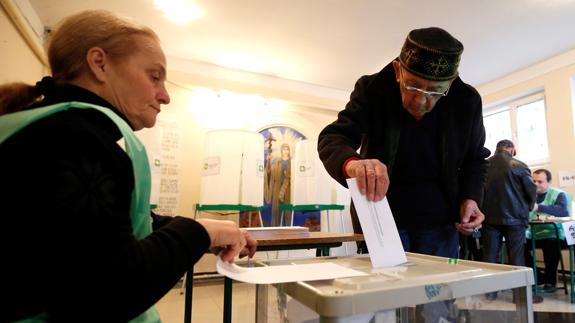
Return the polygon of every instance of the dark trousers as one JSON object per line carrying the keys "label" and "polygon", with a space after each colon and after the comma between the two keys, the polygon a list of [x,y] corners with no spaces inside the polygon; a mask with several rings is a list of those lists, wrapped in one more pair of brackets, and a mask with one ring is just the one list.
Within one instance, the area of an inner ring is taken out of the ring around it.
{"label": "dark trousers", "polygon": [[483,252],[481,244],[481,230],[471,235],[466,235],[460,234],[460,246],[459,257],[460,259],[478,261],[483,261]]}
{"label": "dark trousers", "polygon": [[422,229],[398,229],[401,241],[405,251],[430,255],[454,258],[458,258],[459,240],[459,235],[453,224]]}
{"label": "dark trousers", "polygon": [[516,226],[498,225],[483,224],[482,234],[483,242],[483,256],[485,262],[496,263],[500,262],[502,239],[505,236],[505,246],[506,246],[509,264],[519,266],[525,266],[525,257],[524,253],[525,247],[525,233],[526,227],[520,225]]}
{"label": "dark trousers", "polygon": [[[552,238],[544,239],[536,240],[536,248],[542,248],[545,267],[544,271],[537,270],[537,279],[538,284],[549,284],[555,286],[557,282],[557,271],[559,262],[561,255],[559,245],[559,243],[562,249],[567,247],[565,241]],[[526,266],[532,266],[533,262],[532,249],[532,241],[529,239],[526,244],[525,253]]]}

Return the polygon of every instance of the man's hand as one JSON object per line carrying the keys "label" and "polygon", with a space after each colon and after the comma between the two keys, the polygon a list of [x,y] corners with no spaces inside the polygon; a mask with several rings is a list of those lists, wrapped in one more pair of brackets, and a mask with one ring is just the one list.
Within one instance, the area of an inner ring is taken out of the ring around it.
{"label": "man's hand", "polygon": [[484,220],[485,216],[479,209],[476,202],[470,199],[467,199],[462,201],[460,208],[460,213],[461,223],[456,223],[455,225],[457,230],[461,233],[465,235],[470,235],[475,232],[481,228],[481,224]]}
{"label": "man's hand", "polygon": [[[236,256],[243,252],[251,257],[255,252],[257,242],[244,230],[240,230],[236,224],[231,221],[227,221],[207,219],[199,219],[196,221],[203,225],[210,237],[210,249],[216,254],[221,254],[222,261],[233,262],[235,257]],[[247,247],[247,251],[243,250]]]}
{"label": "man's hand", "polygon": [[386,166],[377,159],[366,159],[362,160],[353,160],[348,162],[345,168],[346,173],[352,178],[356,178],[359,191],[370,201],[377,201],[382,200],[387,192],[389,185],[389,179]]}

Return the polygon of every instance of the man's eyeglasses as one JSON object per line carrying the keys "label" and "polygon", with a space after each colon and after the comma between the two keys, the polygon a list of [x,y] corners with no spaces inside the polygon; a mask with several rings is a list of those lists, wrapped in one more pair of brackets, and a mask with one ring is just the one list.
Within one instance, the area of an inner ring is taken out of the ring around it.
{"label": "man's eyeglasses", "polygon": [[449,88],[445,91],[444,92],[430,91],[425,90],[415,87],[407,85],[405,85],[402,81],[402,85],[405,90],[411,92],[418,92],[428,97],[438,97],[447,96],[448,92],[449,92]]}
{"label": "man's eyeglasses", "polygon": [[401,80],[400,84],[404,89],[405,90],[409,92],[418,92],[426,96],[426,97],[435,98],[446,96],[447,96],[451,85],[450,81],[449,86],[444,92],[432,91],[424,90],[413,86],[407,85],[404,83],[403,76],[403,67],[401,70]]}

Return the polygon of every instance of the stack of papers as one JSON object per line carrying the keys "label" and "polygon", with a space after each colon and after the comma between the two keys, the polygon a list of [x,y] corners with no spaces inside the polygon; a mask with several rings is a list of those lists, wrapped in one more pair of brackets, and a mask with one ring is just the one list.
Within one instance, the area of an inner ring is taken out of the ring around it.
{"label": "stack of papers", "polygon": [[258,239],[264,238],[283,237],[309,237],[309,228],[300,226],[288,226],[286,227],[257,227],[245,228],[250,234],[253,238]]}
{"label": "stack of papers", "polygon": [[572,218],[567,216],[568,217],[561,217],[551,216],[547,216],[546,219],[549,220],[560,222],[566,222],[573,221],[573,219]]}

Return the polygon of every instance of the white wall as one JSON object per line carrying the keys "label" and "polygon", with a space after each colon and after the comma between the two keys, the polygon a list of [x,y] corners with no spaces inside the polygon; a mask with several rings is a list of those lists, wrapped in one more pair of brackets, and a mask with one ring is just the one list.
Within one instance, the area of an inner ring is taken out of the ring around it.
{"label": "white wall", "polygon": [[[558,171],[563,170],[575,171],[575,138],[574,115],[574,101],[572,89],[572,79],[575,75],[575,49],[568,52],[507,76],[478,88],[478,90],[482,95],[484,106],[528,93],[538,88],[543,88],[545,95],[550,156],[550,163],[539,165],[533,168],[547,168],[553,173],[553,185],[559,186]],[[566,187],[565,189],[575,195],[575,187]]]}
{"label": "white wall", "polygon": [[2,69],[0,72],[0,84],[8,82],[23,82],[32,84],[40,80],[43,75],[44,69],[43,65],[30,49],[8,17],[4,8],[0,6],[0,62],[2,62]]}

